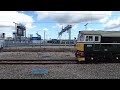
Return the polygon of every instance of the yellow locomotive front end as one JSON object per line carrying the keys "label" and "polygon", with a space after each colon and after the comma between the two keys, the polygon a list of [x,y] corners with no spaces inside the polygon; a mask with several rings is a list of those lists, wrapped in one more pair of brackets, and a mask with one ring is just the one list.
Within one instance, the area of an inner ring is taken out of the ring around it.
{"label": "yellow locomotive front end", "polygon": [[77,43],[75,49],[76,47],[76,50],[75,55],[78,61],[85,61],[84,50],[84,44],[82,43]]}
{"label": "yellow locomotive front end", "polygon": [[78,61],[85,61],[84,50],[84,35],[83,35],[79,32],[76,45],[75,48],[76,50],[75,55]]}

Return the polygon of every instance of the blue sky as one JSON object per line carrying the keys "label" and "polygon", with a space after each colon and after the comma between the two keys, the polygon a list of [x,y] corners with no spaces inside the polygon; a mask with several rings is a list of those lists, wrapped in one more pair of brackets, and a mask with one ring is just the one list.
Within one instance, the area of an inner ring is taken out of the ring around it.
{"label": "blue sky", "polygon": [[[113,31],[120,30],[120,12],[118,11],[4,11],[6,12],[1,11],[0,14],[0,33],[4,32],[6,33],[6,37],[12,37],[12,33],[16,30],[15,29],[14,25],[15,26],[13,22],[19,23],[23,23],[27,28],[27,36],[28,36],[31,34],[33,34],[34,37],[38,36],[36,35],[37,31],[41,36],[43,39],[44,37],[44,31],[45,29],[46,39],[56,39],[58,38],[58,34],[61,30],[62,26],[64,26],[64,27],[69,24],[73,25],[73,27],[71,30],[71,38],[77,37],[78,33],[78,31],[83,30],[85,30],[85,24],[88,23],[87,28],[87,30],[102,30],[107,31],[111,30]],[[69,35],[67,32],[64,32],[61,37],[63,39],[68,39]]]}

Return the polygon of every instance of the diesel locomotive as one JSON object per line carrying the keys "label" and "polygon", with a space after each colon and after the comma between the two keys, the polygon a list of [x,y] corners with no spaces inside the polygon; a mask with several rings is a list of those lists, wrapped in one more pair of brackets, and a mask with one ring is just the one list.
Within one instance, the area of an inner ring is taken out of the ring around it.
{"label": "diesel locomotive", "polygon": [[100,30],[96,31],[79,31],[79,32],[76,45],[75,47],[76,49],[75,55],[78,61],[98,61],[111,60],[115,60],[120,61],[120,31],[105,31]]}

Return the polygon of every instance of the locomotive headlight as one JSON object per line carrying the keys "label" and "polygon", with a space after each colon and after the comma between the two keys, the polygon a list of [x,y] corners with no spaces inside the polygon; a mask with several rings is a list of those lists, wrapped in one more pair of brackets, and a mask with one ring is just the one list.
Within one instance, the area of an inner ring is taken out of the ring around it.
{"label": "locomotive headlight", "polygon": [[92,60],[95,58],[91,57],[91,61]]}
{"label": "locomotive headlight", "polygon": [[116,59],[119,59],[117,56]]}

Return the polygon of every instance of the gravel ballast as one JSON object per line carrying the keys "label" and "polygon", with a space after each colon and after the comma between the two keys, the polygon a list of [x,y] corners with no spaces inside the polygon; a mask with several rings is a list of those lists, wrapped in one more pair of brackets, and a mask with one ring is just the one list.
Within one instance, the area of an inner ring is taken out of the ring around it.
{"label": "gravel ballast", "polygon": [[61,59],[66,60],[64,59],[69,60],[75,60],[76,59],[74,53],[72,52],[0,52],[0,60],[63,60]]}
{"label": "gravel ballast", "polygon": [[[120,64],[118,63],[109,63],[105,64],[71,64],[67,65],[69,64],[57,65],[0,65],[0,79],[120,79]],[[43,75],[39,74],[35,75],[37,74],[32,74],[32,70],[36,70],[35,69],[37,70],[44,69],[48,70],[48,74]]]}
{"label": "gravel ballast", "polygon": [[6,47],[2,49],[2,52],[19,52],[17,51],[22,52],[75,52],[75,50],[74,46],[65,46],[67,47],[63,46],[58,47],[60,46],[43,46],[41,47]]}
{"label": "gravel ballast", "polygon": [[[42,64],[34,65],[15,65],[0,64],[0,79],[120,79],[120,63],[103,63],[99,64],[65,64],[55,65],[57,64],[51,65],[40,65]],[[66,59],[70,60],[76,59],[73,51],[61,52],[26,52],[9,52],[5,51],[7,52],[0,52],[0,60],[12,60],[10,59],[14,60],[18,59],[23,60],[29,59],[30,60],[41,60],[46,59],[51,60],[58,59],[62,60]],[[44,69],[48,70],[48,74],[37,74],[37,75],[32,73],[32,70],[42,70],[40,69]]]}

